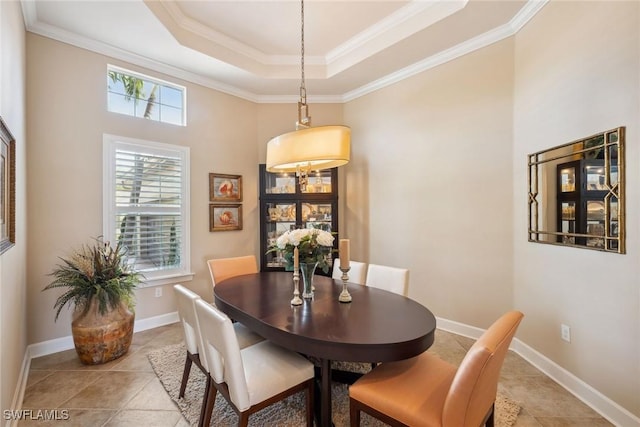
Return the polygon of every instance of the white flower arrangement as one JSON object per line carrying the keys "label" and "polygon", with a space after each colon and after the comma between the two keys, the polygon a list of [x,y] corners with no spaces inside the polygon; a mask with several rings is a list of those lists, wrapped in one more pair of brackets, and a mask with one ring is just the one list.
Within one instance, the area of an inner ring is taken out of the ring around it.
{"label": "white flower arrangement", "polygon": [[317,262],[319,267],[326,273],[328,272],[327,254],[331,254],[331,248],[333,247],[334,237],[330,232],[319,229],[311,228],[313,229],[297,229],[285,232],[277,238],[275,245],[269,248],[268,252],[278,251],[282,251],[288,264],[293,265],[293,254],[295,247],[298,247],[299,253],[299,262],[304,263],[313,263]]}

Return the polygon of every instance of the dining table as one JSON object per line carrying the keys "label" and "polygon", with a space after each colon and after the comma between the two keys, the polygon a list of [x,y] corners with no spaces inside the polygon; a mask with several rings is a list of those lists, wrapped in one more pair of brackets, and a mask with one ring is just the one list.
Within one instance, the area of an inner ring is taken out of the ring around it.
{"label": "dining table", "polygon": [[400,360],[417,356],[433,345],[437,319],[426,307],[410,298],[377,288],[347,282],[347,288],[353,299],[348,303],[339,302],[338,298],[343,288],[343,281],[316,274],[313,281],[315,289],[313,299],[304,299],[301,305],[291,305],[294,288],[293,274],[289,272],[270,271],[237,276],[218,282],[214,288],[215,305],[231,318],[276,344],[315,359],[319,365],[319,387],[320,395],[319,426],[328,427],[332,425],[331,399],[331,361],[376,363]]}

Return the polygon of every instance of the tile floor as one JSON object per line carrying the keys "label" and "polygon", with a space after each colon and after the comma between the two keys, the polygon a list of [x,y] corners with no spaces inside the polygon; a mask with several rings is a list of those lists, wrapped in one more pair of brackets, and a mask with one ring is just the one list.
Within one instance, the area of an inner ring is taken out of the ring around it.
{"label": "tile floor", "polygon": [[[78,426],[131,427],[148,426],[157,427],[172,426],[186,427],[188,424],[168,396],[153,371],[146,356],[147,352],[182,341],[182,332],[179,323],[135,333],[129,352],[120,359],[99,366],[85,366],[78,361],[74,349],[38,358],[32,360],[22,409],[68,409],[69,421],[49,421],[23,420],[18,423],[19,427],[36,426]],[[572,395],[511,351],[503,365],[500,390],[523,406],[515,427],[591,427],[612,425]],[[459,363],[474,340],[437,330],[436,343],[430,350],[451,363]]]}

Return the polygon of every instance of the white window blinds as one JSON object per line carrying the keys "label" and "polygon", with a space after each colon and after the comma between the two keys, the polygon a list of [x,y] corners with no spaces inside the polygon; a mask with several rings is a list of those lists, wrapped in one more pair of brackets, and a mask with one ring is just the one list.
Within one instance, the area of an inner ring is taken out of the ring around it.
{"label": "white window blinds", "polygon": [[149,278],[175,273],[185,272],[189,269],[187,248],[188,236],[188,148],[105,135],[105,208],[110,209],[105,214],[105,235],[113,240],[122,242],[136,268]]}

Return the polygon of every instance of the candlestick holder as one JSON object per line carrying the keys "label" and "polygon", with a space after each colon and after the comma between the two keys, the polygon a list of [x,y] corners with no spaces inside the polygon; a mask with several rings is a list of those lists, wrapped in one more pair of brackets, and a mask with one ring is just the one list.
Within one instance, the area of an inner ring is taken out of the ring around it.
{"label": "candlestick holder", "polygon": [[303,301],[300,297],[299,286],[299,282],[300,280],[298,271],[294,271],[293,276],[294,287],[293,298],[290,303],[292,304],[290,305],[296,306],[300,305],[304,302]]}
{"label": "candlestick holder", "polygon": [[343,284],[343,288],[339,296],[339,302],[345,303],[349,303],[352,301],[352,297],[348,291],[347,287],[347,283],[349,278],[348,273],[350,269],[350,267],[346,267],[346,268],[339,267],[342,272],[342,276],[341,277]]}

